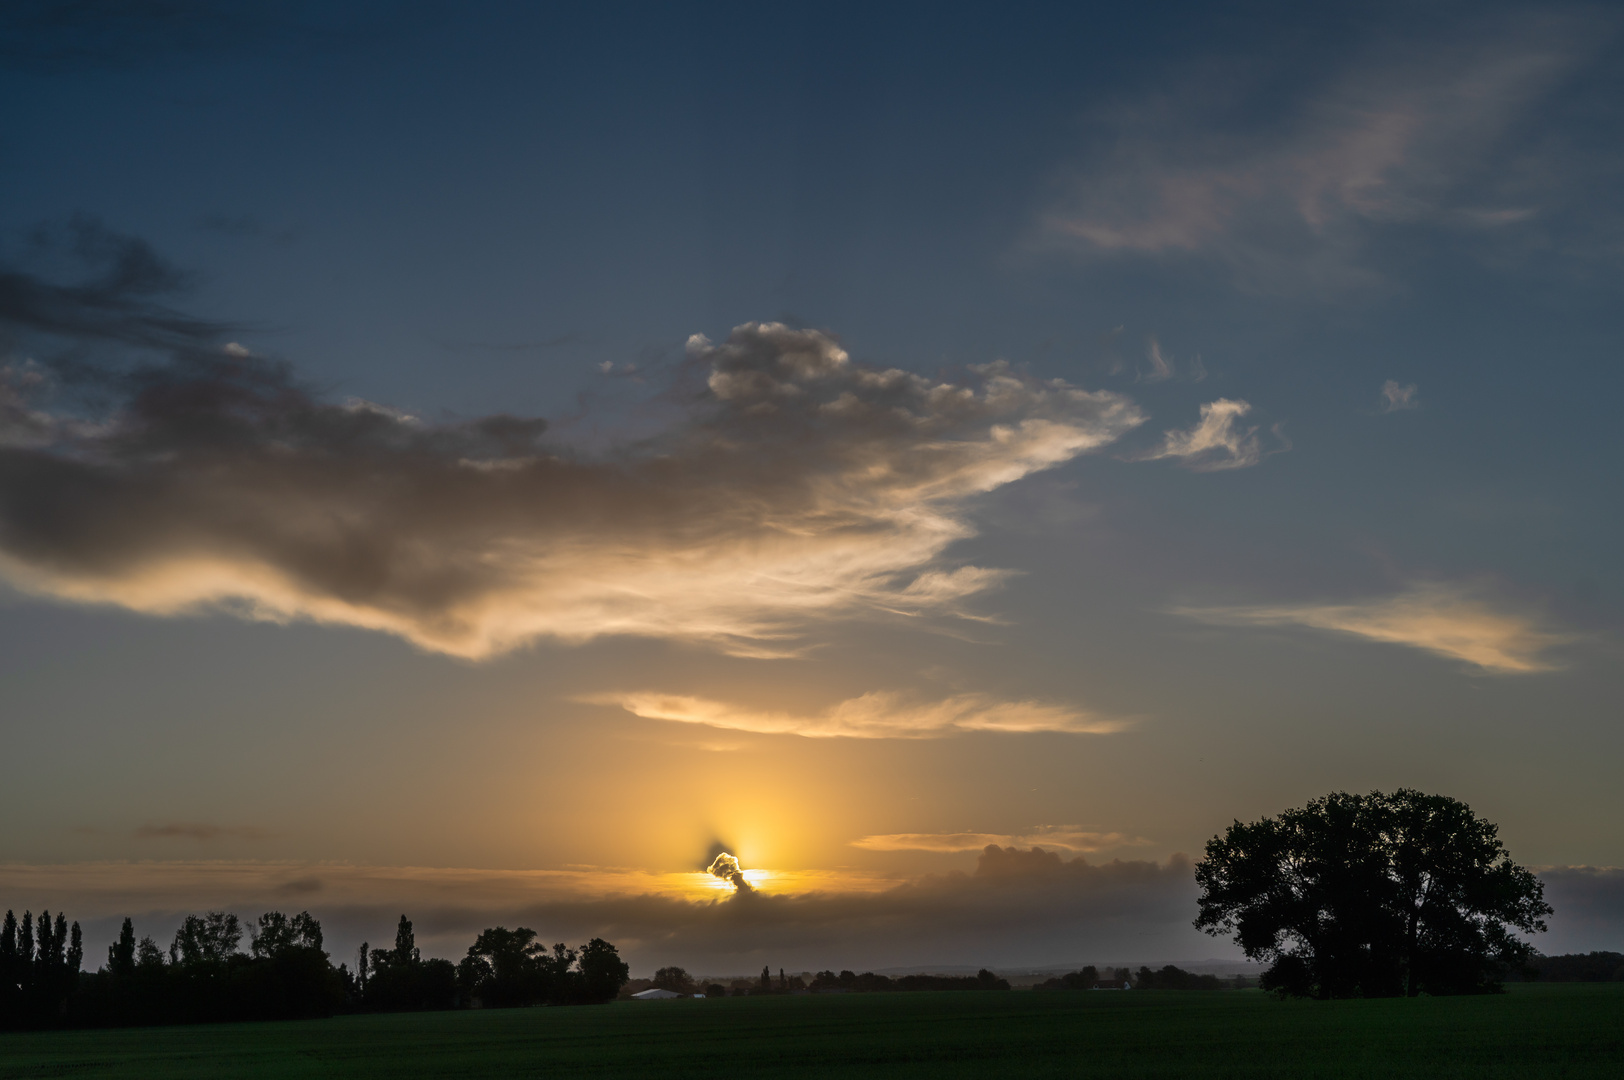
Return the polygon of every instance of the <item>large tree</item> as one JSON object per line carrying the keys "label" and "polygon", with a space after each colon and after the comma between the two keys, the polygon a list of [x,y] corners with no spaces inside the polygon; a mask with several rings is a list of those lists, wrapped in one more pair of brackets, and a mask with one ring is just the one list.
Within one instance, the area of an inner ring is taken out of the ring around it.
{"label": "large tree", "polygon": [[1262,979],[1264,987],[1300,996],[1339,997],[1494,992],[1505,966],[1525,964],[1533,949],[1513,932],[1542,932],[1551,909],[1543,900],[1541,883],[1533,874],[1512,862],[1494,826],[1454,799],[1402,789],[1391,794],[1331,794],[1302,807],[1250,824],[1234,823],[1224,834],[1209,841],[1195,875],[1202,892],[1195,926],[1215,935],[1232,935],[1250,959],[1273,963]]}

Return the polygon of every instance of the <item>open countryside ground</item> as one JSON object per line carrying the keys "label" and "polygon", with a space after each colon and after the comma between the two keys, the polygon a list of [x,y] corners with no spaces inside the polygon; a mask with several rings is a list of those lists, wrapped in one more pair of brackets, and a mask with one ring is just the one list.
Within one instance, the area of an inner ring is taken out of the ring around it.
{"label": "open countryside ground", "polygon": [[1624,1074],[1624,985],[1515,986],[1504,996],[1325,1002],[1280,1001],[1260,992],[933,993],[627,1003],[590,1007],[345,1017],[324,1021],[0,1035],[0,1078],[135,1076],[144,1077],[443,1077],[608,1076],[708,1077],[735,1072],[758,1076],[955,1077],[959,1076],[1244,1077],[1617,1077]]}

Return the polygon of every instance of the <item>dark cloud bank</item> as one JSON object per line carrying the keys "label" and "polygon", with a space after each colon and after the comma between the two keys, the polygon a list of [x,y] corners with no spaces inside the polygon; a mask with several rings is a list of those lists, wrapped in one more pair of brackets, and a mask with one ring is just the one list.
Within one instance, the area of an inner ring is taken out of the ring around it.
{"label": "dark cloud bank", "polygon": [[[542,905],[525,914],[536,924],[600,933],[620,942],[643,963],[705,960],[719,969],[748,970],[767,962],[800,967],[875,967],[925,963],[949,964],[1063,962],[1078,957],[1162,952],[1197,936],[1184,928],[1195,898],[1190,861],[1177,855],[1167,863],[1066,860],[1054,852],[988,846],[973,872],[927,877],[879,894],[812,894],[784,896],[741,891],[731,899],[707,905],[654,896]],[[456,912],[430,912],[424,923],[432,933],[459,920]],[[1215,944],[1202,955],[1226,951]]]}
{"label": "dark cloud bank", "polygon": [[[403,910],[414,920],[420,946],[428,953],[457,959],[480,930],[493,925],[529,926],[548,941],[576,942],[600,935],[616,943],[639,971],[672,963],[707,972],[756,971],[764,964],[802,970],[849,967],[857,970],[911,965],[1062,964],[1092,960],[1191,959],[1232,955],[1234,950],[1189,928],[1196,892],[1189,859],[1093,863],[1053,852],[987,846],[973,871],[928,876],[878,893],[817,892],[781,895],[745,886],[722,900],[696,901],[670,895],[564,892],[529,901],[499,882],[484,890],[461,876],[437,882],[431,875],[373,891],[378,901],[362,900],[339,879],[344,869],[312,867],[233,899],[215,891],[210,902],[245,915],[270,908],[309,909],[323,921],[329,947],[340,959],[364,940],[386,938]],[[141,933],[170,934],[183,913],[101,894],[96,914],[83,920],[91,947],[116,933],[119,915],[131,907]],[[336,902],[330,892],[347,893],[348,901]]]}

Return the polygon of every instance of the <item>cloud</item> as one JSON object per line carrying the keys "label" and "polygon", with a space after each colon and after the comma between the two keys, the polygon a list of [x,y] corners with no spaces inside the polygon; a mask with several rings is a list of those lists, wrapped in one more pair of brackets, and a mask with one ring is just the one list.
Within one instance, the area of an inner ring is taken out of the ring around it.
{"label": "cloud", "polygon": [[1442,41],[1412,41],[1351,59],[1299,94],[1281,120],[1279,72],[1248,89],[1211,68],[1180,89],[1142,100],[1105,118],[1110,147],[1077,168],[1040,224],[1045,240],[1084,255],[1200,258],[1226,266],[1240,285],[1269,293],[1368,286],[1381,279],[1368,264],[1366,249],[1380,230],[1423,225],[1485,236],[1535,225],[1558,198],[1552,174],[1529,168],[1531,135],[1518,127],[1560,80],[1584,62],[1597,36],[1593,17],[1542,12],[1510,20],[1484,19]]}
{"label": "cloud", "polygon": [[[19,269],[0,266],[0,325],[21,333],[60,337],[81,343],[122,345],[154,350],[188,350],[206,346],[229,328],[222,324],[190,317],[157,301],[158,296],[179,291],[187,284],[188,276],[159,256],[145,241],[113,231],[89,215],[76,215],[60,228],[41,230],[32,240],[38,256],[78,270],[79,280],[65,285]],[[78,370],[70,367],[60,374],[75,376]]]}
{"label": "cloud", "polygon": [[1124,731],[1129,722],[1103,717],[1060,705],[1034,701],[1002,702],[980,694],[963,694],[932,702],[912,701],[890,692],[872,692],[839,703],[819,713],[810,715],[763,711],[684,695],[629,691],[589,695],[580,700],[594,704],[617,705],[638,717],[763,734],[785,734],[813,738],[939,738],[968,732],[1102,734]]}
{"label": "cloud", "polygon": [[1158,339],[1153,335],[1148,337],[1146,349],[1146,359],[1151,369],[1140,376],[1143,380],[1149,382],[1165,381],[1174,375],[1170,362],[1162,355]]}
{"label": "cloud", "polygon": [[[166,937],[185,912],[215,908],[250,915],[293,902],[321,918],[330,951],[339,959],[362,940],[387,940],[401,911],[409,913],[425,954],[459,958],[480,929],[496,924],[534,926],[549,940],[581,941],[600,935],[615,943],[639,972],[672,963],[709,973],[758,971],[765,962],[795,970],[850,967],[859,970],[905,964],[1042,964],[1193,959],[1234,951],[1190,929],[1196,891],[1190,860],[1092,862],[1049,851],[990,846],[980,851],[974,869],[886,883],[827,876],[768,875],[747,893],[706,872],[660,876],[592,867],[563,871],[495,871],[323,864],[175,863],[0,865],[0,885],[15,905],[60,907],[87,925],[87,955],[116,934],[120,916],[134,914],[138,933]],[[295,885],[314,879],[322,888],[300,892]]]}
{"label": "cloud", "polygon": [[1078,852],[1092,852],[1149,844],[1146,839],[1121,833],[1091,831],[1079,826],[1041,826],[1025,834],[997,834],[966,832],[952,833],[911,833],[874,835],[862,837],[852,842],[852,846],[873,851],[918,851],[942,853],[955,853],[982,850],[988,846],[1060,848]]}
{"label": "cloud", "polygon": [[1248,467],[1258,464],[1265,455],[1261,448],[1256,426],[1242,427],[1239,420],[1250,412],[1252,406],[1246,401],[1221,398],[1200,406],[1200,421],[1188,431],[1167,430],[1160,447],[1141,455],[1137,460],[1179,459],[1188,467],[1197,471],[1215,471]]}
{"label": "cloud", "polygon": [[1554,670],[1559,666],[1544,657],[1547,650],[1572,640],[1571,636],[1548,632],[1524,615],[1495,610],[1467,589],[1446,585],[1418,585],[1399,595],[1356,603],[1196,608],[1175,608],[1177,614],[1218,625],[1251,626],[1295,625],[1353,635],[1375,641],[1403,645],[1465,662],[1484,671],[1500,674],[1520,674]]}
{"label": "cloud", "polygon": [[224,341],[225,328],[178,315],[151,299],[176,277],[140,243],[85,225],[97,269],[89,281],[63,286],[19,271],[0,274],[0,320],[43,341],[68,340],[70,354],[34,367],[10,363],[0,382],[0,574],[27,592],[166,615],[218,608],[266,621],[305,619],[394,633],[425,649],[480,659],[543,637],[575,642],[612,634],[706,642],[739,655],[782,655],[817,620],[855,615],[916,616],[962,613],[964,600],[1001,582],[1006,572],[944,562],[948,546],[974,534],[968,511],[976,496],[1109,444],[1143,420],[1131,400],[985,364],[953,382],[853,362],[831,335],[767,322],[741,325],[720,346],[695,336],[680,377],[696,381],[689,414],[657,437],[593,458],[544,441],[545,421],[503,415],[436,424],[367,401],[325,402],[283,365]]}
{"label": "cloud", "polygon": [[262,829],[246,826],[228,827],[202,823],[177,822],[142,826],[134,830],[133,836],[143,839],[188,839],[202,841],[221,839],[236,839],[255,840],[265,838],[268,834]]}
{"label": "cloud", "polygon": [[1418,389],[1415,384],[1402,385],[1392,379],[1385,381],[1380,391],[1381,403],[1380,408],[1383,413],[1388,413],[1419,408]]}

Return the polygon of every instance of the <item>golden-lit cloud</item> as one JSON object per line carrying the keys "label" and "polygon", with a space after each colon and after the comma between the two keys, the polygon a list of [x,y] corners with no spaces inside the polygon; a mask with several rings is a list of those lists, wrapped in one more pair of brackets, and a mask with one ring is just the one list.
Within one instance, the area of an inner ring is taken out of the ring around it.
{"label": "golden-lit cloud", "polygon": [[1253,466],[1264,458],[1256,426],[1243,427],[1240,420],[1252,410],[1247,401],[1220,398],[1200,406],[1198,423],[1192,429],[1167,431],[1160,446],[1141,455],[1141,460],[1176,459],[1198,471],[1215,471]]}
{"label": "golden-lit cloud", "polygon": [[1220,625],[1255,626],[1296,625],[1416,648],[1458,660],[1493,673],[1516,674],[1554,670],[1558,665],[1545,656],[1549,649],[1572,640],[1572,636],[1549,632],[1527,615],[1497,610],[1465,588],[1428,583],[1397,595],[1356,603],[1225,607],[1176,609],[1177,614]]}
{"label": "golden-lit cloud", "polygon": [[981,694],[962,694],[934,701],[911,700],[891,692],[872,692],[846,700],[815,714],[803,714],[762,710],[685,695],[650,692],[613,692],[586,696],[581,700],[594,704],[617,705],[638,717],[761,734],[794,735],[812,738],[938,738],[968,732],[1106,734],[1124,730],[1130,722],[1096,715],[1057,704],[1034,701],[1003,702]]}
{"label": "golden-lit cloud", "polygon": [[40,411],[51,380],[11,372],[0,403],[0,573],[33,593],[166,615],[216,607],[265,620],[307,619],[395,633],[426,649],[479,659],[542,637],[574,642],[614,634],[705,642],[738,654],[785,654],[813,621],[868,612],[926,615],[958,612],[964,599],[1001,581],[1005,572],[942,562],[947,546],[974,533],[967,508],[974,497],[1112,442],[1143,419],[1128,398],[1023,375],[1000,363],[973,368],[957,383],[855,363],[830,335],[768,323],[739,326],[722,345],[690,340],[687,373],[704,381],[692,414],[657,437],[594,460],[543,442],[545,422],[502,415],[440,426],[366,402],[324,403],[293,380],[288,370],[234,350],[191,350],[174,362],[131,373],[79,375],[119,404],[95,422]]}
{"label": "golden-lit cloud", "polygon": [[973,832],[880,834],[862,837],[852,842],[852,846],[873,851],[917,851],[943,853],[956,853],[982,850],[988,846],[1058,848],[1078,852],[1093,852],[1150,844],[1146,839],[1118,832],[1101,832],[1070,825],[1040,826],[1022,834],[997,834]]}

